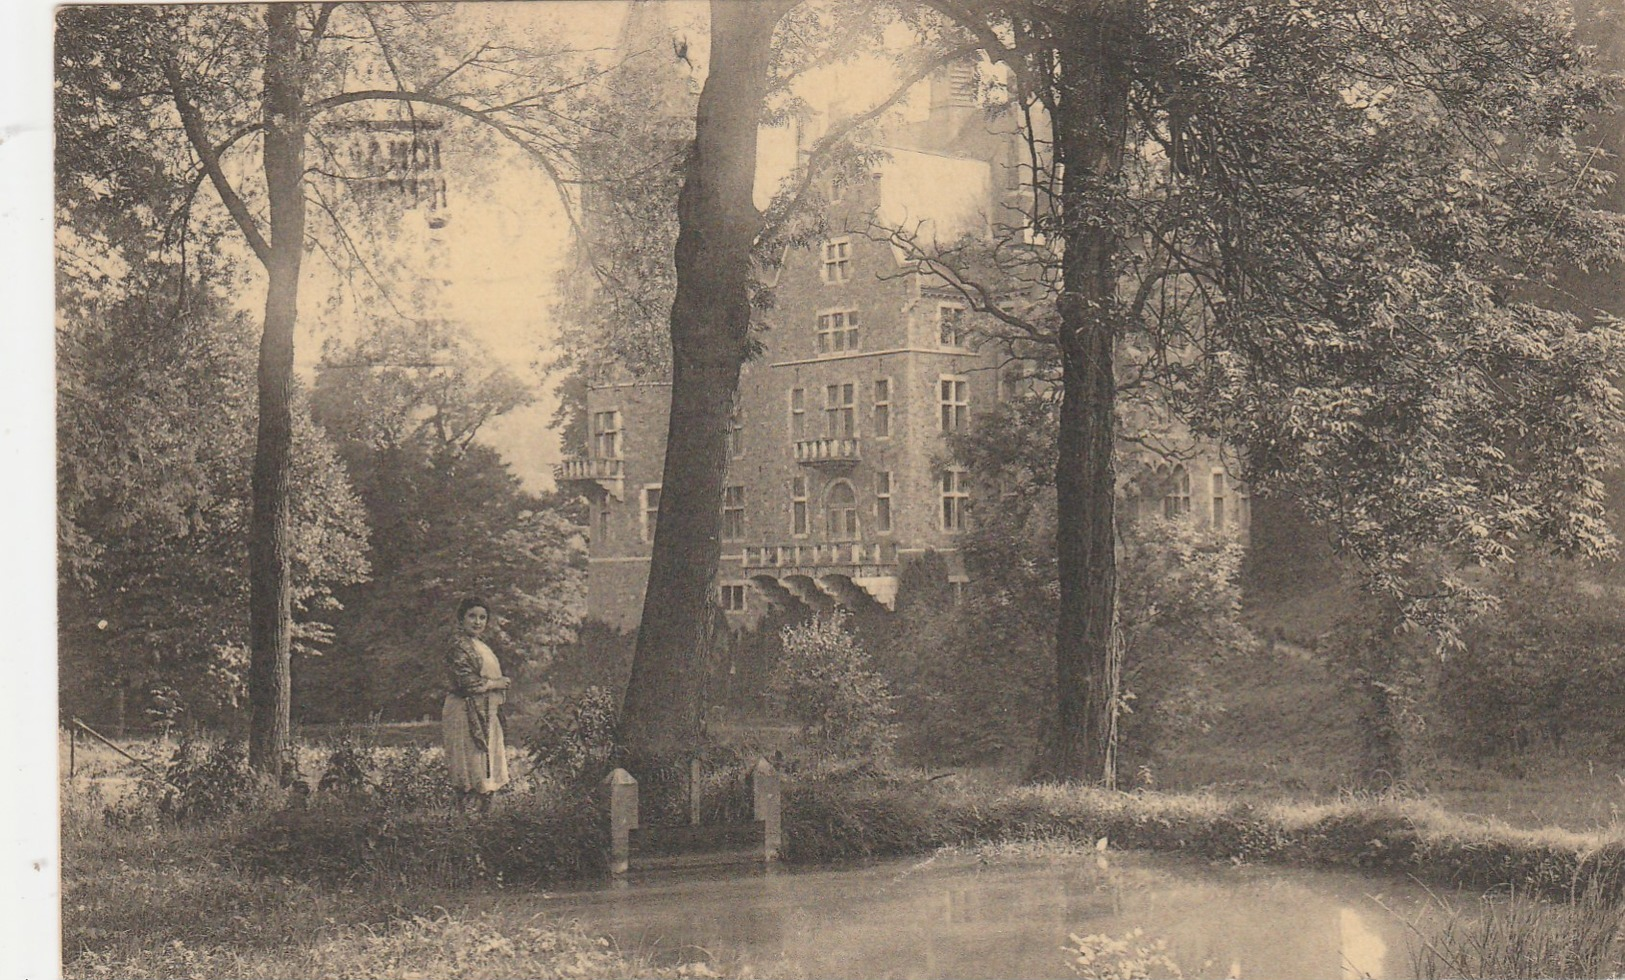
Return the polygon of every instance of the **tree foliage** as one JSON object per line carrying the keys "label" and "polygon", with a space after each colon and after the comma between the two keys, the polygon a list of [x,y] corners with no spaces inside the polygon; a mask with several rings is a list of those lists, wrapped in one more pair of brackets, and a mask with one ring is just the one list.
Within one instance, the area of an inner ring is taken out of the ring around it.
{"label": "tree foliage", "polygon": [[[294,542],[291,506],[295,431],[293,357],[303,259],[310,246],[355,268],[368,263],[345,224],[350,195],[333,195],[333,187],[404,178],[396,161],[356,163],[352,142],[356,125],[387,118],[415,127],[417,114],[477,124],[507,140],[556,180],[563,179],[552,154],[560,121],[570,119],[573,62],[524,30],[504,37],[500,11],[409,5],[273,4],[265,7],[203,6],[76,8],[63,13],[64,130],[126,138],[76,151],[72,181],[101,196],[101,212],[117,190],[140,186],[128,221],[109,221],[94,233],[153,246],[156,229],[179,229],[160,244],[178,250],[194,231],[228,231],[247,251],[234,254],[244,285],[263,275],[266,286],[256,390],[258,411],[249,521],[250,760],[263,771],[281,772],[287,740]],[[127,143],[152,147],[129,172],[116,151]],[[401,186],[423,189],[414,176]]]}
{"label": "tree foliage", "polygon": [[493,366],[480,346],[447,325],[385,321],[354,342],[327,345],[312,395],[314,414],[337,444],[374,530],[373,580],[343,592],[345,610],[334,623],[338,641],[330,656],[302,665],[299,702],[312,716],[350,718],[375,713],[410,719],[435,708],[444,689],[442,660],[454,626],[453,608],[460,596],[477,593],[493,604],[490,640],[509,671],[546,662],[555,644],[571,640],[584,595],[584,563],[573,516],[557,502],[526,493],[495,451],[475,439],[485,424],[533,400],[533,392],[502,367]]}
{"label": "tree foliage", "polygon": [[784,627],[780,635],[782,652],[769,687],[780,710],[803,725],[803,735],[811,749],[835,758],[882,757],[888,754],[896,737],[890,691],[883,677],[873,669],[869,655],[848,625],[846,617],[839,611],[829,617],[815,617],[803,623]]}
{"label": "tree foliage", "polygon": [[1535,0],[1251,4],[1242,0],[1024,4],[931,2],[1013,69],[1015,109],[1028,119],[1033,177],[1030,222],[992,241],[934,251],[897,228],[885,231],[924,271],[952,283],[1014,343],[1052,344],[1061,352],[1063,405],[1057,487],[1066,528],[1093,528],[1087,541],[1060,541],[1062,603],[1058,692],[1062,732],[1078,727],[1090,763],[1109,760],[1110,724],[1098,688],[1113,686],[1109,543],[1114,483],[1103,474],[1121,393],[1146,389],[1196,432],[1236,448],[1255,492],[1296,497],[1412,619],[1446,630],[1482,597],[1429,553],[1468,563],[1508,562],[1532,538],[1592,556],[1610,548],[1599,477],[1622,407],[1608,370],[1623,337],[1614,320],[1565,312],[1558,291],[1561,269],[1605,267],[1621,254],[1621,221],[1598,200],[1612,179],[1586,130],[1613,87],[1577,42],[1564,4]]}
{"label": "tree foliage", "polygon": [[[920,568],[899,590],[897,627],[881,658],[898,689],[901,721],[913,751],[940,763],[999,757],[1028,761],[1048,720],[1044,706],[1053,694],[1055,620],[1060,600],[1054,539],[1058,517],[1051,467],[1056,424],[1054,399],[1036,393],[978,415],[974,428],[951,441],[955,460],[979,478],[973,525],[961,546],[970,580],[957,607],[942,588],[931,589],[925,582],[946,577],[945,568]],[[1153,752],[1159,734],[1201,729],[1223,708],[1214,691],[1217,674],[1252,648],[1253,638],[1241,623],[1240,568],[1243,547],[1233,530],[1215,530],[1187,519],[1142,518],[1119,526],[1119,626],[1123,641],[1124,731],[1136,754]]]}
{"label": "tree foliage", "polygon": [[[246,524],[249,505],[248,471],[252,455],[252,327],[196,283],[187,305],[177,310],[164,291],[140,291],[86,303],[83,293],[65,292],[58,316],[58,481],[63,698],[70,709],[108,717],[110,695],[120,686],[131,696],[132,716],[160,688],[174,692],[186,717],[209,722],[227,719],[241,706],[246,684]],[[295,494],[293,501],[293,592],[296,648],[308,653],[329,643],[337,605],[333,590],[366,577],[368,525],[348,476],[301,402],[296,410]]]}

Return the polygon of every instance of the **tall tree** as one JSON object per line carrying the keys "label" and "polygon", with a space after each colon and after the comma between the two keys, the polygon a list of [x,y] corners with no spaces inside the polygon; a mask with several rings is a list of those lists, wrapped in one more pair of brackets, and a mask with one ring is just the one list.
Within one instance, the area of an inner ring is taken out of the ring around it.
{"label": "tall tree", "polygon": [[620,737],[629,756],[650,759],[670,759],[693,747],[699,739],[704,636],[711,582],[720,554],[720,501],[726,461],[726,424],[748,347],[752,318],[753,250],[765,224],[754,202],[758,133],[768,87],[773,29],[795,0],[712,0],[708,72],[696,110],[695,136],[678,201],[679,232],[675,247],[676,289],[671,314],[672,392],[662,484],[661,513],[654,538],[649,577],[631,677],[623,704]]}
{"label": "tall tree", "polygon": [[1061,526],[1056,718],[1043,768],[1057,776],[1110,782],[1118,652],[1114,616],[1112,444],[1120,389],[1148,389],[1197,431],[1238,449],[1254,491],[1297,497],[1412,619],[1440,627],[1476,597],[1456,575],[1429,580],[1423,556],[1440,550],[1459,562],[1504,563],[1528,537],[1546,537],[1571,552],[1595,554],[1609,547],[1598,474],[1621,408],[1607,368],[1622,340],[1613,320],[1564,314],[1550,299],[1559,268],[1606,266],[1621,254],[1621,223],[1595,200],[1611,180],[1581,134],[1610,89],[1575,42],[1564,4],[1536,0],[1258,4],[1102,0],[1078,5],[932,2],[1014,68],[1018,91],[1054,133],[1034,128],[1034,217],[1028,236],[996,245],[990,261],[1022,277],[1054,316],[1024,316],[999,302],[995,283],[954,255],[915,253],[924,266],[942,275],[1022,341],[1046,340],[1060,350],[1062,399],[1056,478]]}
{"label": "tall tree", "polygon": [[373,581],[340,591],[344,609],[333,618],[335,655],[305,662],[295,673],[295,696],[301,711],[333,719],[378,713],[391,718],[415,718],[436,707],[443,643],[452,627],[449,584],[493,602],[492,643],[509,670],[544,662],[552,645],[572,639],[584,592],[584,556],[576,542],[580,528],[557,503],[525,492],[494,450],[476,440],[485,426],[533,400],[533,392],[465,335],[446,324],[387,321],[351,343],[330,343],[324,350],[312,396],[312,413],[336,442],[374,528]]}
{"label": "tall tree", "polygon": [[[501,11],[468,10],[488,36],[475,38],[446,19],[462,12],[415,6],[278,3],[262,7],[233,6],[113,8],[85,15],[64,14],[64,25],[87,29],[114,42],[91,67],[117,66],[104,80],[118,94],[114,110],[134,119],[143,139],[166,144],[178,129],[185,160],[179,210],[196,218],[197,188],[206,181],[267,286],[259,342],[257,433],[250,538],[251,762],[263,771],[280,772],[287,743],[289,710],[290,570],[289,478],[294,438],[291,403],[293,358],[305,248],[314,246],[366,262],[343,226],[343,201],[328,200],[308,175],[316,170],[343,181],[403,176],[353,166],[354,158],[338,152],[354,125],[397,106],[396,120],[409,124],[418,112],[475,124],[516,146],[555,182],[564,180],[554,155],[558,128],[568,124],[574,99],[568,73],[579,64],[543,42],[531,50],[495,42],[494,33],[504,30]],[[310,202],[327,222],[325,243],[305,221]],[[325,134],[318,119],[340,123]],[[165,214],[146,217],[161,224],[172,217]]]}
{"label": "tall tree", "polygon": [[[903,98],[911,87],[946,59],[934,49],[904,66],[901,83],[873,106],[840,120],[821,137],[764,210],[754,200],[759,129],[768,116],[768,95],[787,96],[791,78],[863,39],[878,41],[885,21],[870,4],[842,4],[831,18],[798,0],[712,0],[708,70],[696,110],[694,136],[678,198],[674,297],[670,312],[671,398],[660,508],[632,673],[623,705],[620,736],[625,750],[634,758],[665,760],[692,750],[699,736],[710,588],[720,554],[720,502],[727,460],[727,425],[743,363],[751,355],[753,311],[769,301],[756,273],[782,260],[785,248],[814,238],[822,226],[815,180],[857,159],[850,139]],[[796,22],[783,32],[799,40],[775,44],[775,31],[788,16]]]}
{"label": "tall tree", "polygon": [[[159,77],[151,39],[162,30],[160,10],[71,8],[62,11],[57,49],[58,383],[59,528],[65,697],[79,693],[81,679],[116,682],[119,692],[145,693],[157,684],[179,691],[198,717],[216,721],[220,707],[236,707],[248,588],[243,551],[249,501],[252,364],[242,354],[252,336],[244,318],[229,309],[230,264],[213,251],[219,236],[205,225],[184,236],[168,220],[184,207],[191,191],[176,143],[156,136],[145,106]],[[292,494],[291,601],[302,620],[291,627],[302,641],[317,641],[332,586],[364,575],[365,532],[356,502],[329,448],[295,404],[290,414],[301,441],[291,462],[300,484]],[[96,692],[73,703],[81,710],[96,708]]]}

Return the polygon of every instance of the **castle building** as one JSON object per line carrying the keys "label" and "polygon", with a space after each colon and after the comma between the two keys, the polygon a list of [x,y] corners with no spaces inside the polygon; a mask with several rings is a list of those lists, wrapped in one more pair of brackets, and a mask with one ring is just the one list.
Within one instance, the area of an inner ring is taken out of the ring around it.
{"label": "castle building", "polygon": [[[721,559],[715,583],[717,605],[736,627],[755,622],[770,606],[800,603],[815,610],[872,603],[894,609],[901,569],[930,551],[943,555],[950,582],[968,581],[958,547],[969,525],[974,475],[949,461],[945,436],[968,428],[976,416],[1031,382],[1000,346],[983,341],[963,295],[942,279],[916,270],[892,244],[871,235],[833,232],[819,243],[789,250],[778,272],[761,353],[744,367],[728,439],[729,463],[721,502]],[[977,104],[975,71],[967,66],[932,78],[924,117],[894,126],[867,178],[829,188],[829,228],[861,227],[866,215],[948,242],[967,232],[989,237],[997,223],[1020,224],[1025,146],[1011,119],[992,118]],[[664,382],[607,383],[588,389],[586,446],[554,470],[559,484],[586,490],[591,505],[588,607],[590,617],[630,630],[639,622],[659,508],[670,390]],[[1150,463],[1156,498],[1136,500],[1131,512],[1189,515],[1231,526],[1246,518],[1236,482],[1213,454],[1178,464]]]}

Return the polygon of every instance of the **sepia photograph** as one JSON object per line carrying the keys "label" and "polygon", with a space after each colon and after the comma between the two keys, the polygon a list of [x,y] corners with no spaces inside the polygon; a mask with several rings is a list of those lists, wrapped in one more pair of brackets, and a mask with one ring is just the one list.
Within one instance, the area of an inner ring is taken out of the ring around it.
{"label": "sepia photograph", "polygon": [[6,941],[70,978],[977,978],[1406,980],[1625,977],[1625,184],[1625,0],[527,0],[523,2],[67,3],[20,43],[49,50],[37,255],[54,331],[39,323],[48,518],[12,521],[45,544],[14,669],[47,685],[4,740],[37,746],[49,858],[26,856],[49,928]]}

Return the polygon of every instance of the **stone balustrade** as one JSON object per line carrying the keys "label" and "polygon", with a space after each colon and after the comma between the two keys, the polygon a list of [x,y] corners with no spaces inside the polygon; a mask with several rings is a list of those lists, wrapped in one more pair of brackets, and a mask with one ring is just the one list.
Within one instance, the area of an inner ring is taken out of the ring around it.
{"label": "stone balustrade", "polygon": [[811,465],[826,464],[849,464],[857,462],[861,458],[859,437],[827,437],[797,440],[794,444],[794,455],[798,463]]}
{"label": "stone balustrade", "polygon": [[898,564],[897,545],[892,542],[839,542],[829,543],[762,545],[745,545],[742,550],[744,568],[778,570],[894,566]]}

